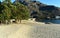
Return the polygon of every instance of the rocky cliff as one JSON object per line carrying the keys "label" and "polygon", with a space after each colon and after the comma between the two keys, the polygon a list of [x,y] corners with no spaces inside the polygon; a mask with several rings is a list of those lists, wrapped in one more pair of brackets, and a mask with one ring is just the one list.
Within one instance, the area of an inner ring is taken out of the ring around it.
{"label": "rocky cliff", "polygon": [[[26,0],[22,1],[24,2],[20,1],[17,1],[27,6],[30,10],[31,17],[35,18],[39,17],[39,14],[43,16],[45,14],[46,14],[48,18],[49,15],[53,17],[53,16],[57,16],[58,15],[59,17],[60,13],[60,8],[52,5],[47,5],[42,3],[38,1],[33,0],[33,1],[30,0],[29,2]],[[43,14],[43,12],[44,12],[44,13]]]}

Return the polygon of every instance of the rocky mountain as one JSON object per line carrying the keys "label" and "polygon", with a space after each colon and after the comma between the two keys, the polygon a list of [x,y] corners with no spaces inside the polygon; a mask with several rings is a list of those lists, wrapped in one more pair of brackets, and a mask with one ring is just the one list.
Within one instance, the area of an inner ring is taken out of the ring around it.
{"label": "rocky mountain", "polygon": [[[26,1],[28,0],[21,0],[17,1],[27,6],[30,10],[31,17],[36,18],[40,16],[38,15],[42,15],[42,16],[46,14],[48,18],[48,16],[54,17],[52,16],[59,16],[60,14],[60,8],[52,5],[47,5],[35,0],[31,1],[33,0]],[[15,0],[15,2],[16,2],[16,1]]]}

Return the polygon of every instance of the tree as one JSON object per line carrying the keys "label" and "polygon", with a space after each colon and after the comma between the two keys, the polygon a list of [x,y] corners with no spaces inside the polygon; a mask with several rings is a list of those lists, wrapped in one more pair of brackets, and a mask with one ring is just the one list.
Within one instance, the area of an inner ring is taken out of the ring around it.
{"label": "tree", "polygon": [[4,9],[2,11],[4,21],[7,21],[5,20],[9,21],[11,17],[11,12],[10,8],[6,5],[4,5]]}
{"label": "tree", "polygon": [[4,0],[4,2],[9,3],[11,3],[11,0]]}
{"label": "tree", "polygon": [[0,7],[0,21],[2,24],[4,17],[3,19],[3,15],[2,11],[4,8],[4,7],[1,2]]}
{"label": "tree", "polygon": [[25,7],[24,5],[19,3],[20,2],[16,2],[15,4],[12,3],[11,5],[10,0],[8,1],[9,0],[5,0],[5,2],[4,0],[0,6],[0,21],[1,21],[6,23],[6,19],[8,21],[10,21],[10,19],[14,19],[19,21],[21,24],[21,20],[27,20],[29,17],[29,11],[26,5]]}
{"label": "tree", "polygon": [[19,22],[19,19],[21,24],[21,20],[28,19],[29,17],[29,11],[27,7],[22,4],[18,3],[16,4],[17,10],[17,14],[15,20],[16,18]]}

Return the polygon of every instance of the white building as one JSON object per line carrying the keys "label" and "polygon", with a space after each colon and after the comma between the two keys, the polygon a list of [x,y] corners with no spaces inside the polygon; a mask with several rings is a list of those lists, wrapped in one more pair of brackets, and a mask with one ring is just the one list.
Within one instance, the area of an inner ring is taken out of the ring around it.
{"label": "white building", "polygon": [[56,19],[60,19],[60,16],[56,16]]}

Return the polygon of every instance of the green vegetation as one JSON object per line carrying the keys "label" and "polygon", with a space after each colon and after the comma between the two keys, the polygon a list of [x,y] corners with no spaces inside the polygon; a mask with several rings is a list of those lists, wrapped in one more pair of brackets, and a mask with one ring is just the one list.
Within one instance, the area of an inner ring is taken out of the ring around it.
{"label": "green vegetation", "polygon": [[3,23],[8,23],[11,19],[15,19],[15,20],[20,22],[21,24],[21,20],[27,20],[29,17],[29,9],[27,8],[28,7],[18,2],[14,3],[16,4],[11,3],[11,0],[4,0],[4,1],[0,3],[0,22]]}
{"label": "green vegetation", "polygon": [[[37,1],[28,1],[28,0],[24,0],[24,1],[22,0],[22,1],[18,1],[18,0],[16,0],[12,3],[11,0],[3,0],[3,2],[0,2],[0,21],[1,23],[7,23],[10,22],[11,19],[15,19],[16,24],[18,22],[21,23],[21,20],[27,20],[30,16],[31,18],[36,18],[36,20],[40,21],[39,20],[49,19],[50,21],[51,19],[57,19],[55,18],[56,16],[60,16],[60,9],[54,6],[46,5]],[[23,1],[23,2],[22,1]]]}

